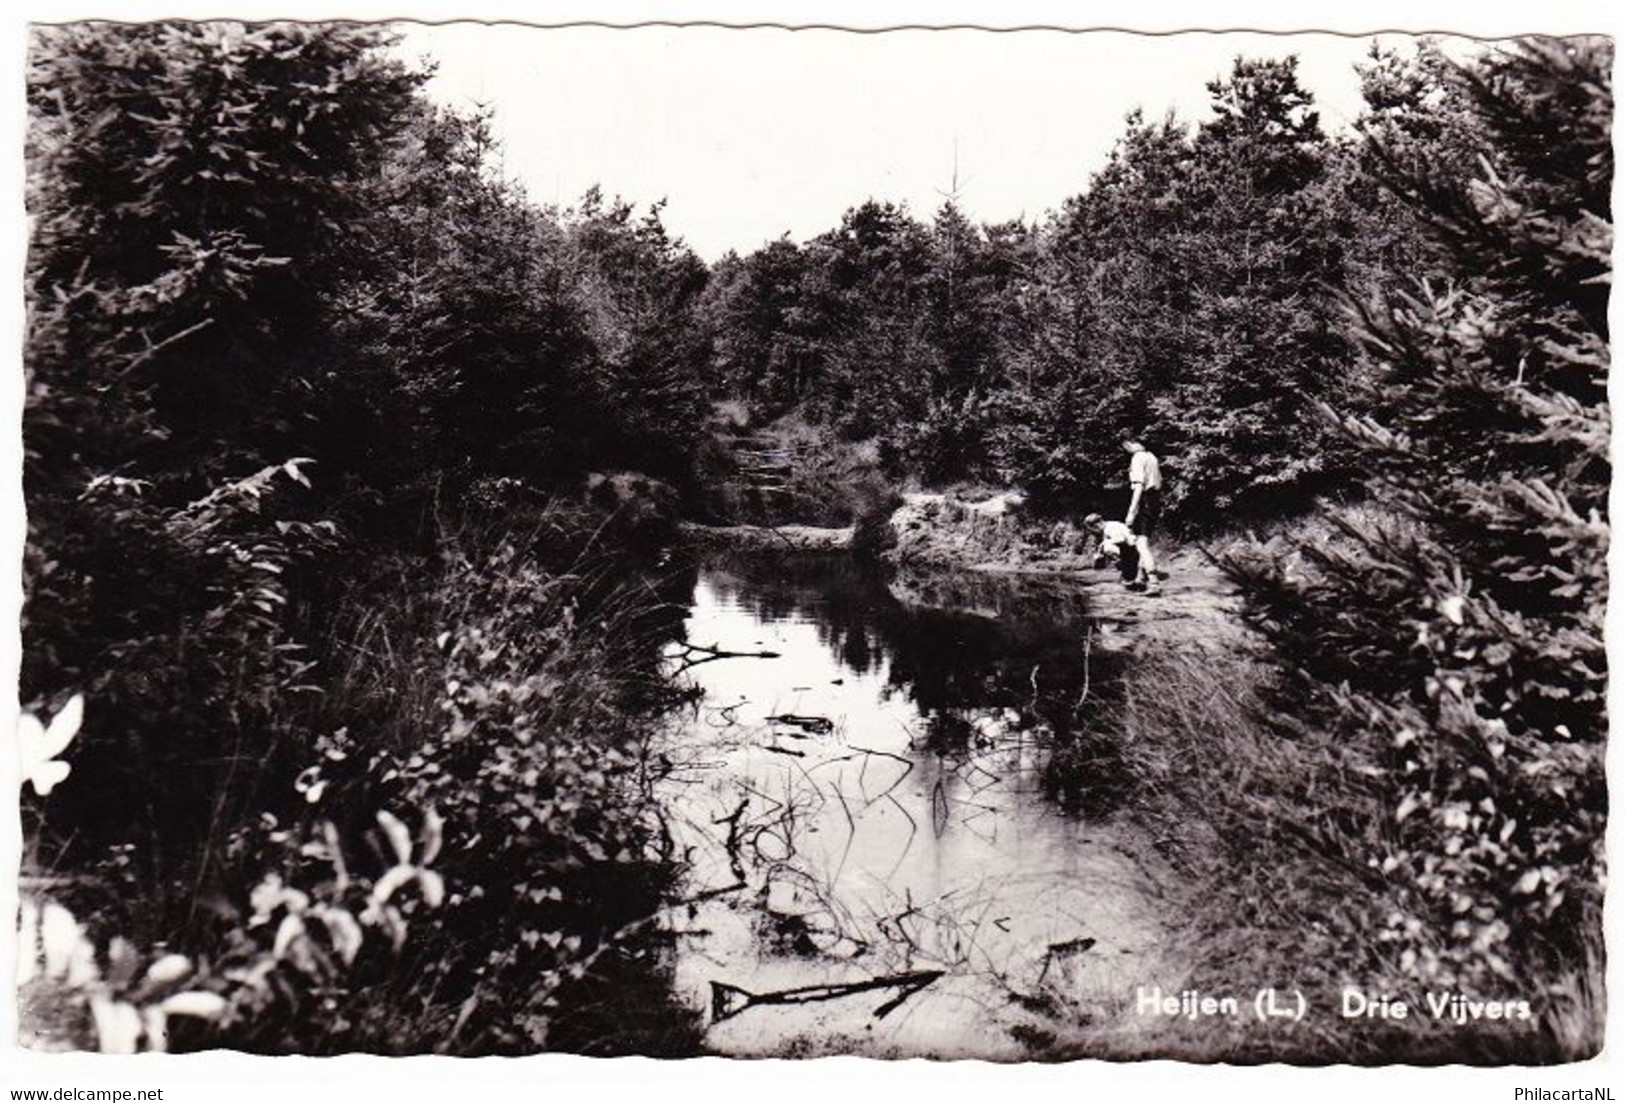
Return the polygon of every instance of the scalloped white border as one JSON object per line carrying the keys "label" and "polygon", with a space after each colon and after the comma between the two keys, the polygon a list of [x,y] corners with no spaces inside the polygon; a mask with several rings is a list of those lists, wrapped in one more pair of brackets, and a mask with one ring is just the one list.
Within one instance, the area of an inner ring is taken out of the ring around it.
{"label": "scalloped white border", "polygon": [[[292,1097],[326,1100],[435,1101],[707,1100],[711,1103],[820,1101],[856,1092],[860,1099],[982,1100],[998,1091],[1054,1099],[1231,1099],[1402,1100],[1428,1098],[1512,1101],[1516,1087],[1556,1089],[1612,1085],[1625,1099],[1621,1040],[1625,1038],[1625,948],[1619,940],[1623,908],[1615,890],[1607,908],[1610,989],[1617,997],[1602,1058],[1562,1069],[1329,1069],[1209,1067],[1171,1063],[995,1066],[981,1063],[873,1062],[849,1057],[800,1062],[603,1060],[558,1056],[517,1059],[252,1058],[216,1052],[179,1058],[36,1054],[15,1048],[15,1007],[0,996],[0,1103],[16,1088],[164,1087],[166,1100],[286,1103]],[[16,715],[18,576],[24,525],[19,494],[22,308],[19,291],[26,232],[21,209],[22,68],[26,21],[211,17],[453,21],[463,19],[536,23],[673,21],[875,28],[905,24],[1114,28],[1165,34],[1184,29],[1308,30],[1350,33],[1433,30],[1496,37],[1534,31],[1561,34],[1599,32],[1621,37],[1625,4],[1580,0],[1542,0],[1538,3],[1366,0],[1359,4],[1285,4],[1268,0],[1146,1],[964,0],[665,0],[489,0],[450,2],[262,0],[104,0],[100,2],[21,0],[0,17],[0,53],[6,68],[0,123],[10,137],[0,155],[0,194],[7,198],[4,247],[9,286],[0,307],[8,372],[0,394],[0,608],[0,716]],[[13,976],[18,822],[13,805],[0,801],[0,978]],[[1609,836],[1610,853],[1624,856],[1625,801],[1616,800]],[[0,744],[0,792],[15,792],[17,763]],[[1621,611],[1611,607],[1608,620],[1611,660],[1621,637]],[[1615,739],[1609,753],[1610,777],[1620,779],[1625,739]],[[1623,408],[1617,371],[1610,384],[1615,410]],[[1614,333],[1620,333],[1620,295],[1610,306]],[[1609,711],[1617,729],[1620,713],[1616,694]],[[1614,209],[1625,209],[1616,175]],[[1616,110],[1616,150],[1622,127]]]}

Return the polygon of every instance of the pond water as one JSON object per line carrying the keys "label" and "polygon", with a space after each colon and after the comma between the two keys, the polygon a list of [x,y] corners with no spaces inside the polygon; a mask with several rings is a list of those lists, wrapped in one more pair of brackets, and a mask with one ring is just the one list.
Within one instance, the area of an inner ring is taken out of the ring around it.
{"label": "pond water", "polygon": [[1080,1031],[1124,1029],[1135,984],[1156,974],[1161,943],[1155,883],[1144,865],[1149,848],[1112,814],[1109,783],[1088,787],[1094,803],[1063,812],[1045,778],[1049,748],[1084,723],[1107,672],[1092,649],[1086,589],[1049,582],[972,576],[886,581],[841,559],[712,556],[697,565],[684,639],[669,659],[704,695],[675,725],[661,750],[671,765],[657,792],[689,872],[688,903],[672,912],[677,994],[707,1014],[707,1046],[737,1056],[839,1053],[1016,1059]]}

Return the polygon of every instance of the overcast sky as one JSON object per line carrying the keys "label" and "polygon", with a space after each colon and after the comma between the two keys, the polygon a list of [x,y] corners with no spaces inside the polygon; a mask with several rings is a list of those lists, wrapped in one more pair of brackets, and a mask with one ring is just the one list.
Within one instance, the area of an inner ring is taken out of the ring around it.
{"label": "overcast sky", "polygon": [[505,169],[542,202],[570,205],[592,184],[641,204],[666,198],[666,225],[709,260],[732,248],[745,253],[784,233],[799,241],[835,226],[844,210],[868,197],[904,201],[927,217],[952,185],[957,143],[961,205],[977,221],[1038,217],[1083,188],[1122,132],[1124,114],[1138,105],[1154,116],[1172,107],[1188,121],[1207,116],[1206,81],[1228,71],[1234,56],[1300,56],[1302,80],[1319,102],[1327,128],[1343,127],[1361,109],[1355,66],[1372,40],[1328,35],[1189,34],[1159,38],[1109,32],[992,34],[970,30],[862,35],[831,31],[701,28],[561,29],[456,24],[444,26],[405,25],[404,51],[439,62],[429,93],[452,104],[493,106]]}

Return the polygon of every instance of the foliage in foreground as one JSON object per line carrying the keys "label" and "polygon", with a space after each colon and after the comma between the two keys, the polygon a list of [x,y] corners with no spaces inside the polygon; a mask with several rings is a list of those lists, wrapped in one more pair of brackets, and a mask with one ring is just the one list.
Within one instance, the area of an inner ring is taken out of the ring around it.
{"label": "foliage in foreground", "polygon": [[[1096,699],[1087,760],[1061,763],[1077,771],[1070,781],[1090,786],[1116,776],[1127,814],[1145,829],[1171,870],[1162,880],[1164,907],[1177,934],[1163,943],[1163,982],[1208,992],[1235,991],[1239,978],[1302,992],[1312,1009],[1304,1021],[1142,1019],[1128,1011],[1106,1031],[1091,1024],[1092,1008],[1067,992],[1056,992],[1055,1031],[1042,1057],[1186,1058],[1200,1061],[1389,1064],[1397,1062],[1494,1064],[1562,1062],[1588,1051],[1581,1028],[1596,1008],[1575,1008],[1564,994],[1497,984],[1462,989],[1473,998],[1530,998],[1532,1019],[1454,1021],[1434,1018],[1425,996],[1452,990],[1405,967],[1385,931],[1384,916],[1404,902],[1411,887],[1370,860],[1385,844],[1392,807],[1383,777],[1372,770],[1366,747],[1332,728],[1284,731],[1278,707],[1281,673],[1260,640],[1237,627],[1216,640],[1138,654]],[[1406,1019],[1343,1019],[1339,1013],[1345,987],[1404,999],[1414,1010]],[[1601,928],[1593,924],[1580,933],[1599,959],[1565,975],[1564,985],[1600,974]],[[1104,750],[1115,773],[1094,769]]]}
{"label": "foliage in foreground", "polygon": [[[111,914],[80,920],[107,871],[91,867],[70,882],[41,890],[26,919],[25,1024],[35,1044],[51,1047],[95,1046],[111,1052],[222,1045],[264,1052],[533,1052],[551,1047],[686,1052],[694,1043],[683,1012],[664,1003],[659,955],[645,938],[673,888],[675,867],[647,795],[648,742],[655,718],[675,700],[655,664],[663,628],[642,589],[613,581],[598,554],[548,567],[537,559],[571,522],[566,511],[543,510],[529,529],[445,534],[439,569],[430,575],[402,559],[347,598],[335,617],[334,679],[303,763],[265,763],[261,782],[274,790],[259,816],[215,844],[215,876],[200,921],[150,950]],[[620,1035],[606,1036],[574,1020],[583,1000],[603,1001],[607,970],[618,976]],[[89,734],[109,715],[92,707]],[[636,984],[620,975],[635,961]]]}

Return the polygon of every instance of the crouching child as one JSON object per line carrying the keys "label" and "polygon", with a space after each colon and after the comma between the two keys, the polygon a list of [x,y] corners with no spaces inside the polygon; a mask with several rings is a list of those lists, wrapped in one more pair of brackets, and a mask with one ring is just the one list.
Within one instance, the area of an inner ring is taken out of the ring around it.
{"label": "crouching child", "polygon": [[1092,564],[1097,568],[1105,566],[1108,562],[1115,561],[1121,577],[1126,584],[1135,583],[1139,572],[1139,558],[1135,536],[1127,524],[1113,520],[1105,520],[1099,513],[1092,513],[1085,520],[1086,528],[1098,532],[1099,540]]}

